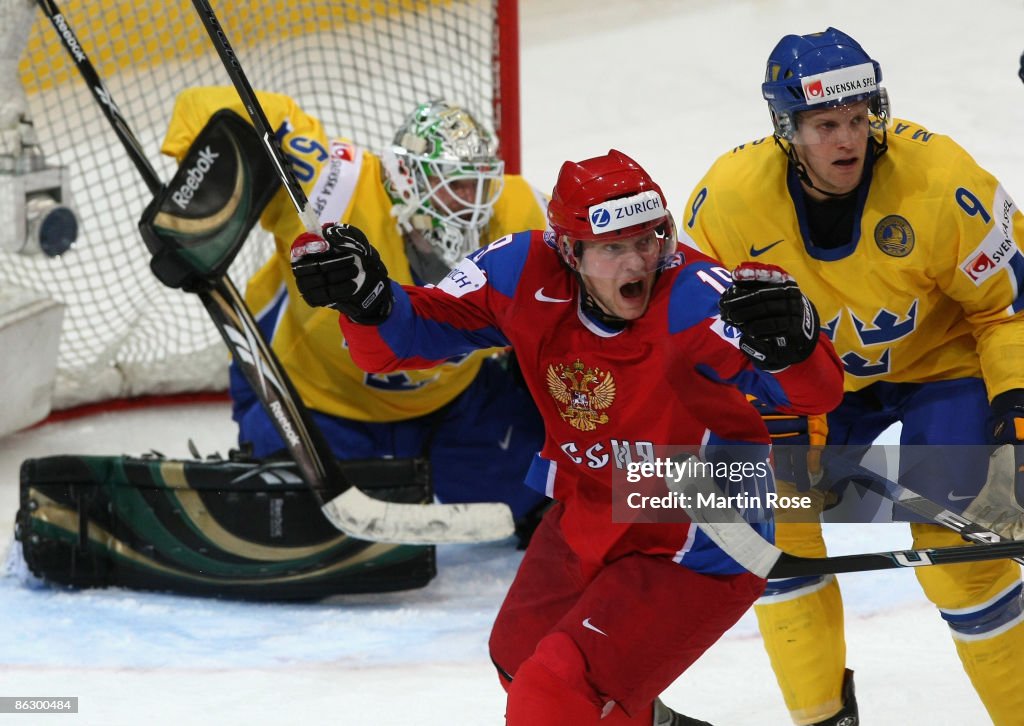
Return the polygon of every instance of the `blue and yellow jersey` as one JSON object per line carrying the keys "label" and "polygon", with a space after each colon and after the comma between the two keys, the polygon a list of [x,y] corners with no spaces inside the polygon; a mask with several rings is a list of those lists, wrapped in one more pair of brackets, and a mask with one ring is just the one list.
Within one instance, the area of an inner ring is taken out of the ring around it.
{"label": "blue and yellow jersey", "polygon": [[888,150],[868,166],[869,182],[861,188],[852,240],[836,249],[812,247],[798,181],[771,136],[721,155],[695,189],[684,212],[682,228],[699,248],[731,268],[748,259],[779,265],[791,273],[819,311],[822,323],[844,363],[847,391],[858,390],[877,381],[922,382],[983,376],[990,398],[1008,389],[1024,387],[1024,252],[1024,218],[1000,183],[949,137],[931,132],[908,121],[895,119],[888,131]]}
{"label": "blue and yellow jersey", "polygon": [[[338,325],[338,314],[331,309],[307,307],[296,289],[289,261],[290,243],[304,230],[286,192],[282,188],[261,215],[261,224],[274,235],[277,252],[248,282],[245,300],[263,326],[272,325],[271,344],[305,403],[314,410],[351,419],[380,422],[401,420],[425,415],[447,404],[469,385],[489,351],[481,351],[426,370],[370,375],[353,364]],[[392,204],[384,189],[380,160],[374,154],[343,139],[328,139],[321,122],[305,113],[288,96],[260,92],[257,96],[321,222],[343,221],[361,228],[377,249],[392,278],[400,284],[413,284],[403,238],[390,212]],[[218,110],[227,107],[248,118],[236,91],[230,87],[190,88],[178,96],[161,151],[180,160],[208,119]],[[519,176],[507,175],[484,242],[518,231],[545,228],[545,200]]]}

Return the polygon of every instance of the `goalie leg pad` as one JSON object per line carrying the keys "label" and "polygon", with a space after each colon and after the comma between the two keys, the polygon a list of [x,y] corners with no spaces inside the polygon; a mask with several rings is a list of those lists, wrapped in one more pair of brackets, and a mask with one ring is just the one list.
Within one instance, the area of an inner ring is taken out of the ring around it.
{"label": "goalie leg pad", "polygon": [[[385,544],[352,539],[338,532],[321,513],[319,504],[291,461],[179,461],[157,458],[57,456],[24,461],[21,470],[21,500],[16,529],[29,570],[44,580],[73,587],[115,586],[257,600],[313,599],[345,593],[394,591],[425,586],[436,574],[435,547]],[[413,503],[432,501],[428,466],[420,460],[341,462],[346,475],[368,494],[389,501]]]}

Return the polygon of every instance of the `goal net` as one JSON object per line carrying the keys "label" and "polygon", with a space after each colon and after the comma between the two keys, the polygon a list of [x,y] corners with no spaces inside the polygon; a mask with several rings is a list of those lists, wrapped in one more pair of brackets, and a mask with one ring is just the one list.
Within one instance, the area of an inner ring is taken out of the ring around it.
{"label": "goal net", "polygon": [[[59,257],[0,251],[0,287],[12,285],[41,291],[67,305],[59,350],[54,409],[141,395],[220,390],[226,388],[228,353],[197,297],[161,286],[149,270],[149,257],[135,225],[151,195],[109,126],[47,18],[27,0],[0,0],[0,20],[32,6],[29,34],[0,33],[0,39],[19,52],[15,78],[4,77],[4,49],[0,48],[0,95],[13,99],[23,92],[38,147],[48,165],[66,168],[73,207],[81,220],[75,246]],[[378,153],[390,141],[396,128],[417,103],[437,96],[466,106],[497,130],[509,171],[518,168],[518,92],[515,0],[223,0],[212,3],[254,89],[286,93],[323,121],[329,135],[344,135]],[[63,0],[61,12],[157,171],[167,181],[175,172],[174,162],[158,153],[176,93],[189,86],[231,84],[191,3],[186,0]],[[240,289],[273,250],[268,234],[256,229],[228,273]]]}

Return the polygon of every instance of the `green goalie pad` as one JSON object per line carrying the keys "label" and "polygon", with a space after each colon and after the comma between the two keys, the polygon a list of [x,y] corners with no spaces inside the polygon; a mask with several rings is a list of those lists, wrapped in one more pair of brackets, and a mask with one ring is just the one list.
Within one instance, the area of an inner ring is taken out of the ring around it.
{"label": "green goalie pad", "polygon": [[[393,591],[424,587],[436,574],[435,547],[368,542],[347,537],[329,523],[292,461],[216,460],[173,460],[160,457],[61,456],[24,460],[20,474],[20,506],[16,520],[16,534],[29,570],[44,581],[79,588],[112,586],[254,600],[316,599],[339,594]],[[429,467],[425,460],[400,459],[340,462],[345,475],[371,497],[412,504],[432,501]]]}

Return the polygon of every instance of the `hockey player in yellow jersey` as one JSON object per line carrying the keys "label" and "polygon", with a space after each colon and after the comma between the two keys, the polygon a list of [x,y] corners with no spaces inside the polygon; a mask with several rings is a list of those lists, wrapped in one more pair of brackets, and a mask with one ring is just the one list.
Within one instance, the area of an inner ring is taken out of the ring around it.
{"label": "hockey player in yellow jersey", "polygon": [[[492,350],[465,356],[431,369],[380,375],[366,374],[351,361],[333,310],[308,307],[295,290],[288,247],[303,228],[283,188],[262,213],[260,223],[275,236],[276,253],[248,282],[245,298],[259,325],[340,460],[424,456],[430,459],[435,493],[444,502],[491,500],[507,502],[525,536],[544,498],[523,485],[526,469],[543,441],[543,425],[530,398],[509,361]],[[466,109],[436,100],[418,105],[396,133],[394,143],[378,155],[347,140],[329,137],[322,124],[285,95],[259,92],[262,107],[321,222],[346,222],[368,231],[393,278],[404,285],[438,283],[461,258],[481,245],[511,232],[545,226],[546,199],[517,175],[506,175],[492,135]],[[237,93],[230,87],[189,88],[178,96],[161,151],[180,159],[209,118],[225,107],[247,117]],[[230,391],[241,442],[250,442],[258,457],[274,456],[285,446],[244,377],[232,366]]]}
{"label": "hockey player in yellow jersey", "polygon": [[[763,90],[774,126],[774,135],[735,148],[718,159],[690,195],[683,228],[699,247],[731,268],[751,258],[778,265],[792,274],[815,305],[847,371],[844,402],[823,421],[766,415],[766,423],[779,442],[821,445],[826,432],[829,444],[867,446],[893,422],[902,421],[901,444],[970,444],[1015,443],[1024,436],[1024,219],[1004,188],[951,139],[907,120],[891,118],[879,65],[849,36],[831,27],[822,33],[785,36],[770,54]],[[915,568],[921,587],[947,622],[963,666],[995,724],[1024,724],[1024,619],[1019,566],[1008,559],[951,566]],[[794,723],[852,726],[858,722],[851,670],[846,670],[842,602],[834,576],[772,581],[755,609],[767,650]],[[949,507],[970,502],[984,484],[986,462],[948,453],[949,446],[929,448],[933,477],[901,472],[901,481]],[[806,556],[824,556],[825,546],[818,523],[778,523],[777,543],[785,550]],[[958,534],[935,525],[911,523],[915,548],[963,544]],[[806,484],[807,467],[792,467],[789,477]]]}

